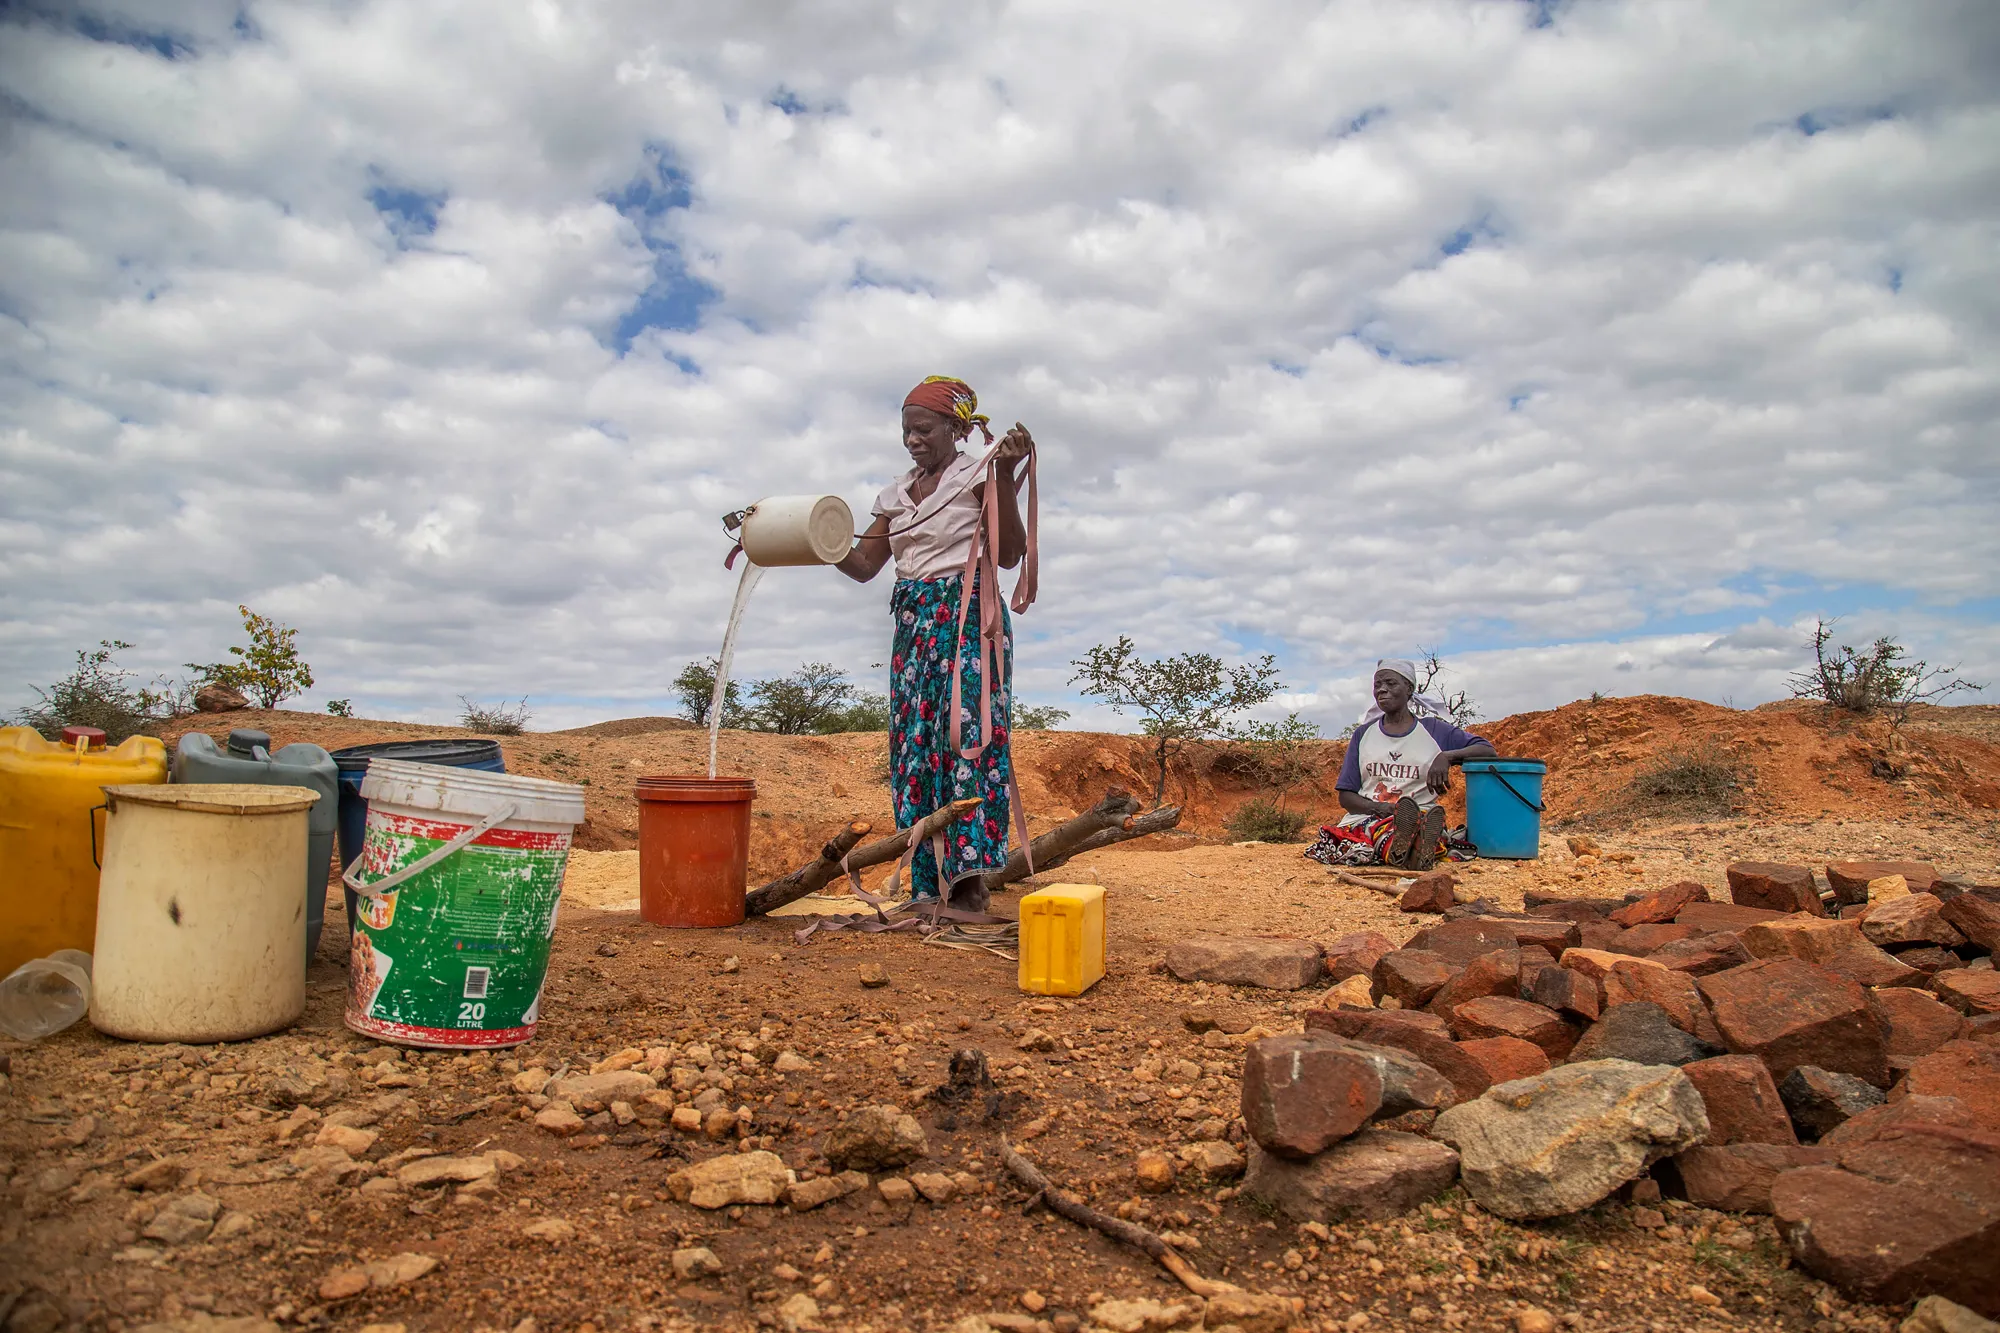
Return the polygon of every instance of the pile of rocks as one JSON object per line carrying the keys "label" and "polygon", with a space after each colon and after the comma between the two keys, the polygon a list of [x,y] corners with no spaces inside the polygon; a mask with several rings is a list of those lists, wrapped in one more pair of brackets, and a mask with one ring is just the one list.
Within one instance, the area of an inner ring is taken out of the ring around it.
{"label": "pile of rocks", "polygon": [[[1298,1033],[1266,1038],[1249,1047],[1242,1084],[1244,1122],[1254,1145],[1244,1189],[1300,1220],[1388,1216],[1458,1181],[1484,1209],[1514,1219],[1553,1217],[1593,1205],[1636,1181],[1707,1208],[1770,1213],[1799,1264],[1861,1298],[1897,1303],[1935,1292],[1993,1316],[2000,1308],[2000,1066],[2000,889],[1949,881],[1922,863],[1840,863],[1827,867],[1824,891],[1810,867],[1742,862],[1728,867],[1729,902],[1690,881],[1612,901],[1530,896],[1525,912],[1458,906],[1400,947],[1376,932],[1351,933],[1320,948],[1301,941],[1250,940],[1236,969],[1294,988],[1325,975],[1335,985]],[[1227,980],[1229,949],[1189,940],[1167,959],[1175,974]]]}

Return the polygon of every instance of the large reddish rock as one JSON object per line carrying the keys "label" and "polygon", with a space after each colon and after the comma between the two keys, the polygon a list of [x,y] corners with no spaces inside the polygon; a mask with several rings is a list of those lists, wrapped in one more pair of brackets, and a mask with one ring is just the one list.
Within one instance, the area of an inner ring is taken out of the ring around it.
{"label": "large reddish rock", "polygon": [[1867,885],[1871,880],[1893,875],[1902,876],[1912,892],[1927,892],[1939,877],[1933,865],[1929,863],[1910,861],[1849,861],[1829,863],[1825,868],[1826,875],[1837,901],[1843,904],[1865,903],[1867,899]]}
{"label": "large reddish rock", "polygon": [[1733,863],[1725,871],[1733,904],[1777,911],[1783,913],[1805,912],[1815,915],[1826,915],[1809,867],[1782,863],[1749,861]]}
{"label": "large reddish rock", "polygon": [[1717,1047],[1722,1047],[1724,1042],[1699,993],[1694,975],[1634,961],[1616,964],[1603,983],[1604,1005],[1607,1010],[1622,1004],[1644,1002],[1660,1005],[1675,1027]]}
{"label": "large reddish rock", "polygon": [[1600,982],[1580,972],[1558,966],[1544,969],[1536,973],[1529,998],[1536,1003],[1567,1017],[1586,1023],[1596,1021],[1602,1012],[1603,1003]]}
{"label": "large reddish rock", "polygon": [[1405,890],[1398,903],[1399,910],[1406,913],[1445,913],[1455,904],[1454,890],[1457,878],[1447,870],[1434,870],[1417,876],[1410,886]]}
{"label": "large reddish rock", "polygon": [[2000,904],[1974,893],[1962,892],[1943,903],[1942,914],[1944,919],[1958,930],[1968,941],[1990,953],[2000,953]]}
{"label": "large reddish rock", "polygon": [[1709,931],[1738,931],[1745,927],[1762,921],[1775,920],[1790,913],[1727,903],[1694,903],[1677,915],[1676,923],[1695,925]]}
{"label": "large reddish rock", "polygon": [[1729,1051],[1759,1056],[1779,1079],[1803,1064],[1855,1075],[1879,1087],[1888,1086],[1889,1074],[1883,1034],[1867,1005],[1864,990],[1853,982],[1791,958],[1761,961],[1696,979]]}
{"label": "large reddish rock", "polygon": [[1211,982],[1279,990],[1298,990],[1318,980],[1321,970],[1321,955],[1317,943],[1291,938],[1210,936],[1178,940],[1168,948],[1165,960],[1168,969],[1178,980]]}
{"label": "large reddish rock", "polygon": [[1882,1304],[1902,1304],[1926,1294],[1939,1294],[1991,1317],[2000,1311],[2000,1171],[2000,1136],[1983,1130],[1910,1123],[1840,1147],[1836,1162],[1785,1171],[1772,1184],[1772,1207],[1779,1234],[1800,1266],[1855,1298]]}
{"label": "large reddish rock", "polygon": [[1528,915],[1536,918],[1565,921],[1574,924],[1601,922],[1607,919],[1608,913],[1622,905],[1616,900],[1594,899],[1559,899],[1536,901],[1536,894],[1532,890],[1526,897]]}
{"label": "large reddish rock", "polygon": [[1831,1160],[1837,1155],[1827,1149],[1789,1144],[1756,1142],[1721,1145],[1706,1144],[1685,1150],[1658,1169],[1667,1178],[1666,1191],[1699,1207],[1735,1212],[1771,1213],[1773,1184],[1782,1172]]}
{"label": "large reddish rock", "polygon": [[1522,955],[1518,948],[1509,947],[1476,956],[1442,987],[1426,1006],[1430,1011],[1450,1022],[1453,1008],[1469,1000],[1494,995],[1517,996]]}
{"label": "large reddish rock", "polygon": [[1912,1063],[1962,1035],[1966,1027],[1965,1017],[1927,991],[1905,987],[1883,987],[1869,993],[1869,1005],[1886,1032],[1886,1050],[1892,1071],[1907,1070]]}
{"label": "large reddish rock", "polygon": [[1418,1109],[1441,1109],[1455,1100],[1451,1085],[1431,1067],[1401,1051],[1311,1032],[1264,1038],[1247,1049],[1241,1088],[1242,1115],[1249,1133],[1265,1150],[1292,1158],[1306,1158],[1357,1132],[1370,1120]]}
{"label": "large reddish rock", "polygon": [[1396,944],[1381,933],[1370,930],[1344,934],[1323,946],[1323,968],[1335,984],[1357,975],[1371,977],[1375,967],[1382,957],[1396,949]]}
{"label": "large reddish rock", "polygon": [[197,712],[205,713],[221,713],[248,709],[251,705],[248,696],[231,686],[210,682],[196,691],[192,701]]}
{"label": "large reddish rock", "polygon": [[1859,921],[1817,917],[1807,914],[1795,915],[1746,927],[1738,934],[1743,946],[1754,958],[1794,957],[1809,963],[1822,963],[1839,953],[1859,946],[1864,940]]}
{"label": "large reddish rock", "polygon": [[1440,955],[1454,968],[1463,967],[1477,956],[1498,949],[1518,946],[1513,922],[1489,918],[1469,917],[1458,920],[1442,922],[1419,931],[1406,943],[1405,948],[1425,950]]}
{"label": "large reddish rock", "polygon": [[1821,1147],[1836,1147],[1869,1141],[1891,1129],[1918,1123],[1976,1129],[1975,1120],[1964,1103],[1955,1097],[1906,1096],[1860,1112],[1830,1132],[1822,1141]]}
{"label": "large reddish rock", "polygon": [[1484,1068],[1451,1040],[1444,1024],[1433,1015],[1419,1011],[1313,1010],[1305,1015],[1306,1032],[1329,1031],[1361,1042],[1398,1049],[1416,1057],[1449,1080],[1459,1102],[1480,1096],[1492,1083]]}
{"label": "large reddish rock", "polygon": [[[1602,984],[1614,968],[1621,963],[1632,961],[1630,956],[1605,951],[1579,947],[1566,950],[1560,957],[1559,961],[1561,966],[1586,976]],[[1662,965],[1646,960],[1639,960],[1641,965],[1658,967]]]}
{"label": "large reddish rock", "polygon": [[1567,948],[1576,945],[1580,939],[1579,927],[1575,923],[1563,921],[1526,920],[1509,918],[1502,923],[1511,935],[1516,946],[1524,950],[1536,947],[1544,949],[1553,957],[1557,957]]}
{"label": "large reddish rock", "polygon": [[1700,927],[1675,923],[1641,924],[1624,930],[1606,944],[1608,950],[1638,957],[1648,956],[1663,946],[1706,933]]}
{"label": "large reddish rock", "polygon": [[1965,961],[1954,952],[1940,946],[1924,944],[1912,946],[1899,946],[1892,951],[1899,962],[1922,972],[1928,976],[1965,967]]}
{"label": "large reddish rock", "polygon": [[1408,1133],[1369,1128],[1306,1161],[1289,1160],[1251,1145],[1241,1192],[1296,1220],[1329,1223],[1390,1219],[1450,1188],[1458,1173],[1458,1155],[1443,1144]]}
{"label": "large reddish rock", "polygon": [[1731,932],[1707,932],[1665,944],[1646,955],[1648,960],[1669,968],[1696,976],[1707,975],[1752,961],[1750,954],[1744,949],[1738,936]]}
{"label": "large reddish rock", "polygon": [[1424,949],[1406,947],[1384,955],[1377,963],[1372,978],[1374,992],[1378,1000],[1384,996],[1395,998],[1404,1008],[1421,1008],[1429,1002],[1453,975],[1453,968],[1441,955]]}
{"label": "large reddish rock", "polygon": [[1580,923],[1577,927],[1577,947],[1600,951],[1607,950],[1625,934],[1625,928],[1605,920],[1593,923]]}
{"label": "large reddish rock", "polygon": [[1774,1080],[1760,1059],[1745,1055],[1723,1055],[1680,1066],[1702,1096],[1711,1127],[1706,1143],[1713,1146],[1749,1143],[1793,1145],[1798,1139]]}
{"label": "large reddish rock", "polygon": [[1870,942],[1882,947],[1930,944],[1951,948],[1966,942],[1965,936],[1952,925],[1943,914],[1943,903],[1929,893],[1911,893],[1870,905],[1859,919],[1860,929]]}
{"label": "large reddish rock", "polygon": [[1900,959],[1865,940],[1860,945],[1838,953],[1821,964],[1824,969],[1848,978],[1865,987],[1920,987],[1927,982],[1929,974],[1909,966]]}
{"label": "large reddish rock", "polygon": [[1551,1066],[1547,1052],[1530,1042],[1510,1035],[1462,1041],[1458,1044],[1460,1049],[1479,1063],[1494,1084],[1530,1077],[1547,1071]]}
{"label": "large reddish rock", "polygon": [[2000,1133],[2000,1047],[1986,1042],[1961,1039],[1950,1041],[1914,1061],[1892,1094],[1897,1099],[1920,1096],[1956,1098],[1966,1106],[1976,1125],[1991,1132]]}
{"label": "large reddish rock", "polygon": [[1554,1063],[1565,1059],[1578,1040],[1578,1031],[1554,1012],[1531,1002],[1500,996],[1489,996],[1468,1001],[1456,1007],[1449,1017],[1453,1030],[1462,1041],[1498,1037],[1512,1037],[1537,1045]]}
{"label": "large reddish rock", "polygon": [[1609,920],[1621,926],[1630,927],[1646,924],[1670,923],[1691,903],[1709,901],[1709,895],[1705,886],[1693,881],[1681,881],[1649,894],[1609,914]]}
{"label": "large reddish rock", "polygon": [[2000,1013],[2000,970],[1960,968],[1937,972],[1931,978],[1928,987],[1944,1001],[1966,1015],[1975,1017]]}

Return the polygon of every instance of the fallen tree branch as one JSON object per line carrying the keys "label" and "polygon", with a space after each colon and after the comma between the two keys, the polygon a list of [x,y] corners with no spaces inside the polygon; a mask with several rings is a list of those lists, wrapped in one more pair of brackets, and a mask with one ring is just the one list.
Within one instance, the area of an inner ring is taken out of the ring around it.
{"label": "fallen tree branch", "polygon": [[1405,890],[1392,884],[1378,884],[1338,868],[1330,868],[1332,875],[1347,884],[1396,897],[1400,897]]}
{"label": "fallen tree branch", "polygon": [[1005,1167],[1032,1193],[1031,1206],[1036,1199],[1062,1217],[1143,1251],[1164,1267],[1191,1292],[1204,1298],[1240,1289],[1229,1283],[1202,1278],[1171,1246],[1153,1232],[1087,1206],[1073,1196],[1053,1186],[1047,1177],[1002,1136],[999,1142]]}
{"label": "fallen tree branch", "polygon": [[[898,830],[890,835],[846,853],[846,868],[856,871],[900,858],[913,839],[919,844],[977,809],[981,803],[978,798],[967,798],[952,803],[926,815],[910,828]],[[813,890],[805,890],[791,897],[775,900],[772,891],[795,876],[809,877],[827,862],[823,847],[820,857],[812,864],[746,895],[746,915],[755,915],[767,912]],[[837,855],[832,859],[831,870],[820,882],[822,886],[842,872],[841,859]],[[766,903],[761,909],[750,905],[754,901]]]}
{"label": "fallen tree branch", "polygon": [[853,821],[823,846],[816,860],[747,894],[745,907],[746,915],[753,916],[764,914],[818,891],[841,874],[841,861],[873,827],[867,821]]}
{"label": "fallen tree branch", "polygon": [[1037,871],[1056,868],[1077,855],[1126,841],[1171,829],[1178,825],[1182,813],[1179,807],[1160,807],[1127,821],[1123,826],[1106,829],[1087,838],[1062,857],[1045,865],[1038,858]]}
{"label": "fallen tree branch", "polygon": [[1132,823],[1141,808],[1137,800],[1121,788],[1112,787],[1097,805],[1059,826],[1033,839],[1031,843],[1033,873],[1029,868],[1029,858],[1018,846],[1002,866],[989,871],[982,880],[983,888],[991,891],[1045,869],[1060,865],[1079,852],[1081,843],[1099,834],[1119,829]]}

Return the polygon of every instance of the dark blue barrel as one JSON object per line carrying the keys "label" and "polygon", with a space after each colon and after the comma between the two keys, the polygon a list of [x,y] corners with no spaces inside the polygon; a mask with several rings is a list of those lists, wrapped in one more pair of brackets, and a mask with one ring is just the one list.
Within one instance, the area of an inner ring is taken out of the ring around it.
{"label": "dark blue barrel", "polygon": [[[351,747],[331,752],[339,772],[338,845],[343,873],[363,848],[368,806],[360,791],[370,760],[379,758],[505,773],[504,756],[497,741],[470,738],[382,742]],[[343,886],[350,924],[354,916],[356,894]]]}

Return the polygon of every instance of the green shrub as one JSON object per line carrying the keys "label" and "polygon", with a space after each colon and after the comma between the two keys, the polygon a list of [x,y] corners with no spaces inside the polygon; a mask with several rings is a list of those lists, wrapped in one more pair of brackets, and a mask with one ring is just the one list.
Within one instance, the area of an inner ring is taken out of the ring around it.
{"label": "green shrub", "polygon": [[1012,713],[1012,725],[1015,730],[1055,730],[1072,715],[1070,711],[1054,705],[1034,705],[1016,701]]}
{"label": "green shrub", "polygon": [[199,681],[225,685],[248,694],[263,709],[275,709],[284,699],[310,689],[314,682],[310,666],[300,657],[296,645],[297,631],[239,605],[238,609],[250,641],[248,646],[231,646],[228,651],[235,661],[188,665]]}
{"label": "green shrub", "polygon": [[92,726],[105,731],[108,743],[115,746],[134,735],[154,733],[159,723],[189,709],[185,689],[162,680],[155,682],[157,689],[133,688],[128,682],[133,674],[113,665],[114,655],[133,646],[123,641],[106,640],[96,650],[77,650],[74,671],[46,690],[34,686],[40,702],[15,714],[16,723],[32,728],[50,740],[58,740],[64,726]]}
{"label": "green shrub", "polygon": [[1268,799],[1258,798],[1245,803],[1228,819],[1227,828],[1233,840],[1284,843],[1297,841],[1309,822],[1309,816],[1302,811],[1289,810]]}

